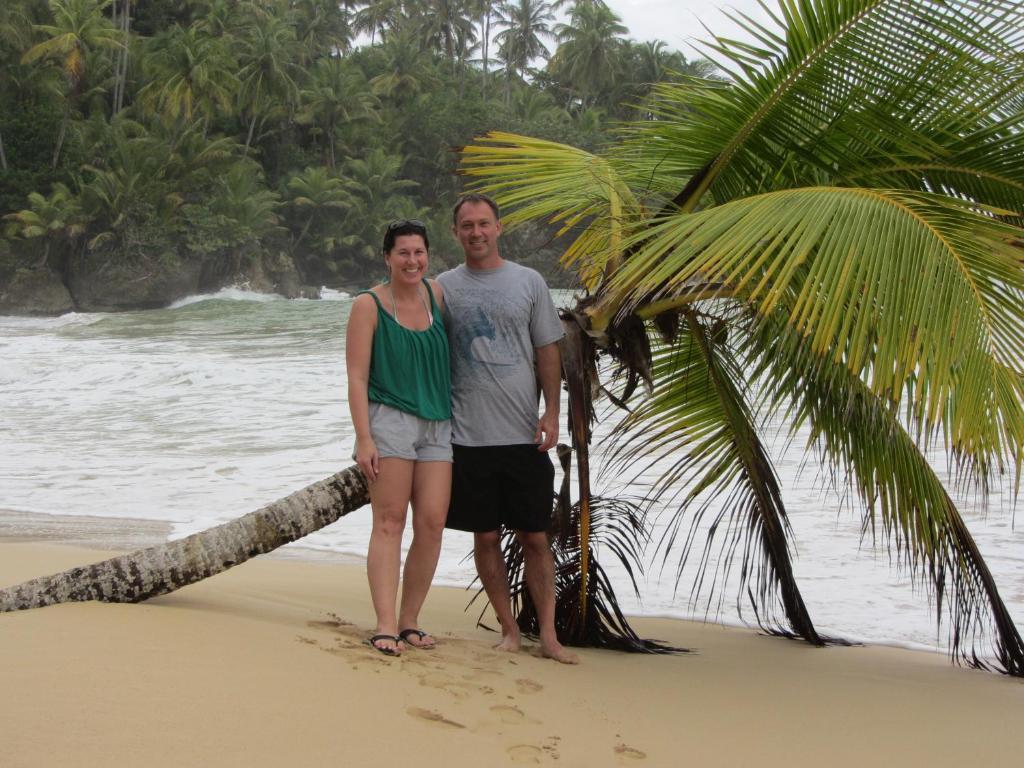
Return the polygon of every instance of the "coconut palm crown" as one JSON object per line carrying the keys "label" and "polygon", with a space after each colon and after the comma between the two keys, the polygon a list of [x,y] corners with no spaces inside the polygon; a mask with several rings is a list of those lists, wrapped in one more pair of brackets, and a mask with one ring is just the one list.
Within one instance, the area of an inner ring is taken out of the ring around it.
{"label": "coconut palm crown", "polygon": [[[784,494],[762,438],[767,414],[783,414],[792,433],[810,434],[810,445],[839,492],[854,490],[863,507],[865,530],[881,536],[898,561],[929,586],[948,623],[953,660],[1024,677],[1024,643],[949,492],[924,457],[927,449],[945,449],[959,491],[1018,490],[1024,452],[1024,5],[1014,0],[780,0],[764,26],[737,16],[752,43],[714,38],[706,51],[726,77],[657,85],[644,122],[623,125],[599,154],[516,135],[491,133],[462,150],[462,170],[475,186],[509,207],[508,226],[534,219],[556,223],[567,242],[562,265],[576,272],[587,293],[572,314],[590,358],[611,355],[626,373],[614,397],[628,407],[608,458],[619,476],[661,460],[662,475],[649,492],[673,511],[665,546],[679,541],[680,561],[702,546],[679,527],[706,514],[716,516],[701,556],[701,575],[734,567],[762,627],[822,645],[794,577]],[[590,556],[583,554],[579,605],[585,610]],[[588,432],[576,425],[573,447],[584,451]],[[646,398],[630,398],[643,378],[651,385]],[[584,539],[589,525],[584,513],[577,524]]]}

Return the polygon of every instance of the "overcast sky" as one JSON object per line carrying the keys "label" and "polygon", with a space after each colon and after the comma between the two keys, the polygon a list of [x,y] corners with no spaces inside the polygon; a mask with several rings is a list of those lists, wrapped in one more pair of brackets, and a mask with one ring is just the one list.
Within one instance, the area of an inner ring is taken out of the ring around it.
{"label": "overcast sky", "polygon": [[735,9],[761,21],[768,19],[756,0],[605,0],[608,6],[622,18],[622,22],[629,30],[629,37],[639,42],[660,39],[689,58],[693,55],[692,40],[708,39],[709,35],[702,25],[708,27],[714,34],[744,38],[720,9]]}

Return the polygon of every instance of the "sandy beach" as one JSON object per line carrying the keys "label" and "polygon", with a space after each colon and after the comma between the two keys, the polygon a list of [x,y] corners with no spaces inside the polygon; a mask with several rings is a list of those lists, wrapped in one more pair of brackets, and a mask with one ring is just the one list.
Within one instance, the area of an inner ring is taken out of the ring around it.
{"label": "sandy beach", "polygon": [[[441,642],[434,652],[409,650],[399,659],[388,659],[363,644],[373,621],[362,567],[266,556],[173,594],[138,605],[70,604],[0,616],[0,765],[10,768],[46,766],[353,766],[406,765],[459,767],[528,764],[571,766],[696,766],[783,765],[1014,766],[1023,760],[1019,728],[1024,719],[1024,681],[952,667],[942,655],[880,647],[815,649],[741,628],[642,618],[635,623],[641,635],[696,649],[689,655],[641,656],[583,649],[581,666],[568,668],[533,655],[531,646],[516,656],[491,650],[496,635],[476,626],[477,607],[465,611],[471,592],[435,587],[422,617]],[[111,552],[29,538],[0,540],[0,582],[4,585],[107,557]]]}

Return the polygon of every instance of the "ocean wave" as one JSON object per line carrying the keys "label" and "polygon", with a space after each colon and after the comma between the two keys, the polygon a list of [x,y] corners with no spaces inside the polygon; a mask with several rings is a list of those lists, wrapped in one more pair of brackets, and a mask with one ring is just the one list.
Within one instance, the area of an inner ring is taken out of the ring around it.
{"label": "ocean wave", "polygon": [[177,309],[208,301],[244,301],[265,303],[276,301],[287,300],[282,295],[262,293],[238,287],[221,288],[217,293],[193,295],[172,303],[167,309]]}
{"label": "ocean wave", "polygon": [[321,287],[321,300],[328,301],[342,301],[351,299],[351,294],[344,291],[331,289],[326,287]]}
{"label": "ocean wave", "polygon": [[49,317],[5,316],[0,316],[0,327],[16,330],[53,330],[73,326],[87,326],[99,322],[110,315],[107,313],[86,313],[70,312],[62,315]]}

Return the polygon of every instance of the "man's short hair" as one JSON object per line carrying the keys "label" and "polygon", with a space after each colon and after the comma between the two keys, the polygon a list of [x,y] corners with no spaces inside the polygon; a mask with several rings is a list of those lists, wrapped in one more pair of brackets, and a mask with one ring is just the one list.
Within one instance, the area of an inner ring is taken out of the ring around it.
{"label": "man's short hair", "polygon": [[491,198],[485,195],[474,193],[469,193],[459,197],[453,208],[453,225],[458,225],[458,213],[462,206],[468,203],[485,203],[490,207],[494,214],[496,222],[500,219],[499,208],[496,202]]}

